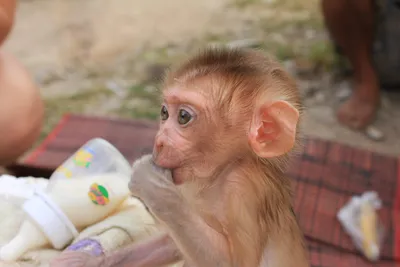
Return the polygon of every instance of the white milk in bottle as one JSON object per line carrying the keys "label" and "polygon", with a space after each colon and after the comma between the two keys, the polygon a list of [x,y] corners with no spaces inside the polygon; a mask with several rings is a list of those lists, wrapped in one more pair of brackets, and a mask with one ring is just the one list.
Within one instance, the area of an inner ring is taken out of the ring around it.
{"label": "white milk in bottle", "polygon": [[128,184],[131,172],[130,165],[117,149],[105,140],[97,138],[88,142],[58,168],[50,178],[50,182],[46,190],[37,190],[32,198],[24,203],[23,208],[27,215],[18,233],[14,239],[0,249],[0,260],[7,261],[15,261],[28,251],[51,245],[54,249],[62,249],[67,245],[78,235],[78,231],[100,221],[113,213],[130,195]]}

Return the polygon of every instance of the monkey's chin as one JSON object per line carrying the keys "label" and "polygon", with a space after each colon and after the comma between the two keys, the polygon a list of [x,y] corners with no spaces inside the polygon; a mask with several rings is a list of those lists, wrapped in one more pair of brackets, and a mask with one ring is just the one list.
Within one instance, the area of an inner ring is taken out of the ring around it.
{"label": "monkey's chin", "polygon": [[174,184],[178,186],[184,183],[184,179],[181,178],[181,177],[176,170],[177,169],[173,169],[172,171],[171,169],[172,179]]}

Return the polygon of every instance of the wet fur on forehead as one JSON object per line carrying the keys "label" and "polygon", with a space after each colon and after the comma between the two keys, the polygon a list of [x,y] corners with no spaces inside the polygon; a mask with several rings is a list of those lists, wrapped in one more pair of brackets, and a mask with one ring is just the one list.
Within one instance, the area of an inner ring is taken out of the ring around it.
{"label": "wet fur on forehead", "polygon": [[174,87],[179,87],[186,90],[194,90],[210,96],[221,111],[225,111],[231,113],[234,111],[250,115],[254,108],[259,103],[264,103],[269,100],[285,100],[289,102],[301,112],[302,106],[295,82],[282,67],[280,63],[271,56],[260,50],[246,49],[234,49],[221,47],[219,48],[208,48],[201,51],[197,54],[176,67],[169,70],[165,75],[163,88],[166,89]]}
{"label": "wet fur on forehead", "polygon": [[[296,87],[294,80],[288,75],[279,62],[271,56],[260,50],[220,48],[207,48],[176,67],[167,72],[164,81],[164,89],[174,85],[178,82],[182,84],[189,84],[202,78],[212,79],[214,82],[218,82],[219,89],[224,89],[225,86],[229,87],[233,92],[240,90],[254,95],[260,91],[269,91],[272,95],[278,81],[280,89],[279,94],[288,99],[284,99],[294,103],[299,102],[298,95],[292,98],[293,92],[292,87]],[[228,90],[218,90],[222,92]]]}

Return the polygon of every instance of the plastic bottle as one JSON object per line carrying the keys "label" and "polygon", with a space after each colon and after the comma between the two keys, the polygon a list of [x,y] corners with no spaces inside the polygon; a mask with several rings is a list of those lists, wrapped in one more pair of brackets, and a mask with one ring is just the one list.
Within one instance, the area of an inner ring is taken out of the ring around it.
{"label": "plastic bottle", "polygon": [[89,141],[57,168],[50,178],[51,183],[50,188],[54,182],[59,179],[72,178],[77,176],[82,177],[86,175],[109,173],[115,173],[115,172],[130,176],[131,172],[131,167],[124,156],[112,145],[104,139],[96,138]]}
{"label": "plastic bottle", "polygon": [[61,249],[67,245],[78,235],[78,231],[102,220],[114,212],[130,195],[128,186],[131,170],[130,166],[124,157],[109,143],[101,139],[95,139],[88,142],[71,157],[51,176],[49,185],[45,191],[38,189],[31,198],[24,203],[23,208],[27,216],[14,239],[0,249],[0,260],[7,261],[15,261],[28,251],[50,245],[54,248]]}

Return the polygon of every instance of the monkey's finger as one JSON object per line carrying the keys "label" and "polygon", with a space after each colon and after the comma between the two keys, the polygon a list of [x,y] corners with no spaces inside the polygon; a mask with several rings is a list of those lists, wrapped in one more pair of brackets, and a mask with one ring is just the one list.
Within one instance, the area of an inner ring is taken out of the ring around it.
{"label": "monkey's finger", "polygon": [[128,185],[128,187],[131,193],[131,195],[136,196],[138,195],[138,191],[139,187],[137,183],[136,179],[131,179]]}
{"label": "monkey's finger", "polygon": [[166,178],[167,180],[172,181],[172,174],[170,169],[168,169],[158,166],[153,160],[151,163],[153,170],[154,171],[159,174]]}
{"label": "monkey's finger", "polygon": [[132,169],[137,169],[138,167],[138,166],[142,165],[146,165],[151,162],[152,162],[152,156],[151,154],[147,154],[138,159],[134,161],[132,165]]}

